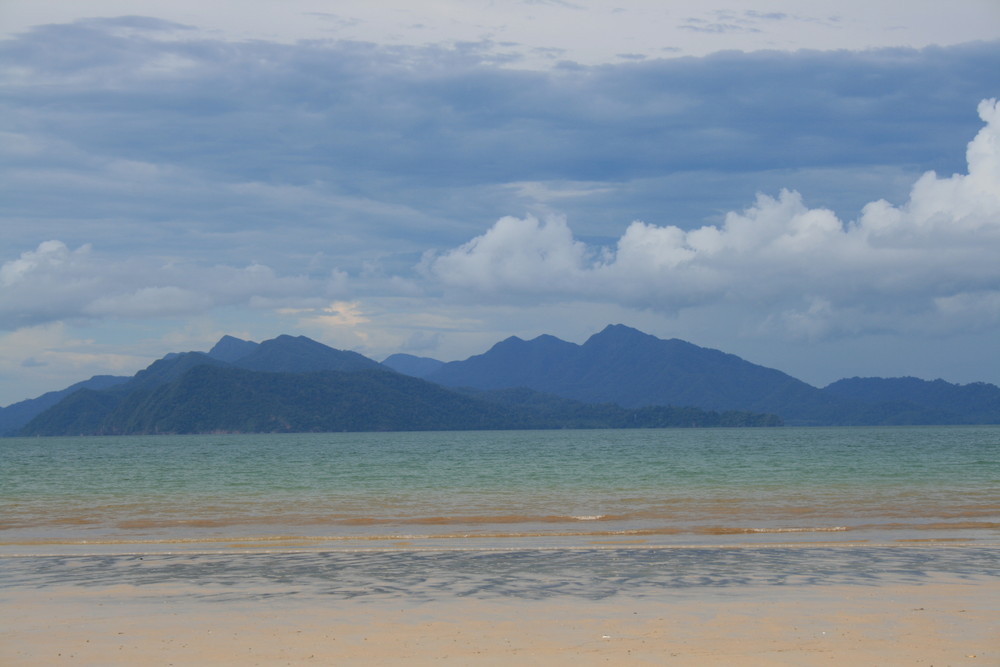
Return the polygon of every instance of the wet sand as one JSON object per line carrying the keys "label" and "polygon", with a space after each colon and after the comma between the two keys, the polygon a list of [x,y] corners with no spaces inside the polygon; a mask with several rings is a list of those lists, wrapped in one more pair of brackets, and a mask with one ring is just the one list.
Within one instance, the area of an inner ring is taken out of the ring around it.
{"label": "wet sand", "polygon": [[697,665],[1000,665],[1000,581],[981,582],[820,586],[701,588],[639,598],[615,596],[599,601],[560,597],[538,600],[453,598],[347,599],[287,596],[261,597],[249,582],[241,589],[205,590],[196,583],[149,585],[55,586],[4,592],[0,606],[0,665],[360,665],[383,664],[432,665],[565,665],[644,664]]}

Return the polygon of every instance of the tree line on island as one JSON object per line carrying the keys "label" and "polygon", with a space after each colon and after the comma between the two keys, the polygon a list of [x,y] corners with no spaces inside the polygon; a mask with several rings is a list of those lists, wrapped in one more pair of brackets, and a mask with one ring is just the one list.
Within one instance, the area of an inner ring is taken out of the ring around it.
{"label": "tree line on island", "polygon": [[337,350],[304,337],[281,336],[259,343],[224,336],[208,353],[192,352],[168,355],[131,377],[98,376],[61,390],[0,409],[0,433],[7,435],[95,435],[230,432],[291,432],[598,428],[721,427],[827,425],[1000,423],[1000,388],[983,382],[963,385],[906,378],[851,378],[819,389],[776,370],[756,365],[732,355],[675,339],[664,340],[621,325],[611,325],[579,346],[547,335],[527,341],[512,336],[483,354],[450,363],[399,354],[379,363],[354,352]]}

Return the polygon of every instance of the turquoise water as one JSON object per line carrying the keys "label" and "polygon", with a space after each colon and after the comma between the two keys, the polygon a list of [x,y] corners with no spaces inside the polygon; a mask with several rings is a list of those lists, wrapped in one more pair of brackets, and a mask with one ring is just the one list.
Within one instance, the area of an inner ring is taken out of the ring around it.
{"label": "turquoise water", "polygon": [[762,545],[784,543],[919,544],[934,541],[996,546],[1000,532],[1000,427],[908,427],[904,428],[704,429],[167,436],[0,439],[0,555],[43,553],[114,553],[219,549],[492,548]]}

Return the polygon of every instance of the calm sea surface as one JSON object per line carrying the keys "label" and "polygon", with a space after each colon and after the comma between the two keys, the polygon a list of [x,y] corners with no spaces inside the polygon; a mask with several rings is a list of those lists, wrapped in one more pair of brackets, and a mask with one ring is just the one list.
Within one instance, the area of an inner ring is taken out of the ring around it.
{"label": "calm sea surface", "polygon": [[956,540],[995,545],[1000,537],[1000,427],[911,427],[907,428],[707,429],[368,433],[0,439],[0,552],[8,554],[272,547],[328,548],[585,546],[599,544],[702,545],[861,541],[871,543]]}

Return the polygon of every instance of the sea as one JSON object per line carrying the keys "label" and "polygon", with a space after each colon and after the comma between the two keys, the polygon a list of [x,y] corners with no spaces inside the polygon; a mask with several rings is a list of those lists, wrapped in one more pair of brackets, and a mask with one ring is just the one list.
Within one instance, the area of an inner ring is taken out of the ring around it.
{"label": "sea", "polygon": [[948,580],[996,582],[1000,575],[1000,426],[751,428],[352,433],[18,438],[0,439],[0,591],[61,585],[157,584],[181,579],[214,583],[258,581],[261,594],[355,598],[423,595],[534,598],[557,596],[601,598],[704,587],[857,584]]}

